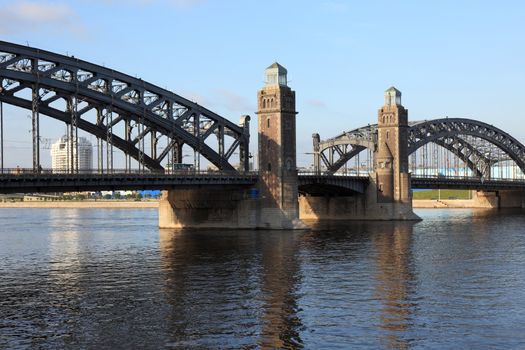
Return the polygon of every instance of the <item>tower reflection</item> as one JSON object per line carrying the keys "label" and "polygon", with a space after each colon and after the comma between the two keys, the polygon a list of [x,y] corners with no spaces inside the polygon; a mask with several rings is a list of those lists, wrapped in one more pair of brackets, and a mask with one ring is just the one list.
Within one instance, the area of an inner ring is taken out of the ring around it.
{"label": "tower reflection", "polygon": [[301,280],[300,263],[298,259],[298,242],[296,234],[292,232],[263,233],[263,247],[262,265],[263,269],[262,288],[264,298],[263,313],[263,325],[260,346],[265,349],[285,348],[289,349],[302,348],[302,343],[299,332],[303,328],[300,318],[298,317],[297,290]]}
{"label": "tower reflection", "polygon": [[408,349],[410,344],[408,339],[402,337],[411,324],[412,311],[414,307],[410,299],[411,288],[414,279],[411,269],[413,259],[411,250],[413,223],[396,222],[381,225],[373,239],[377,254],[377,275],[376,296],[382,303],[382,307],[379,327],[387,331],[382,340],[385,346],[392,349]]}
{"label": "tower reflection", "polygon": [[201,346],[237,348],[252,348],[255,344],[262,349],[287,348],[302,348],[299,332],[302,326],[297,313],[298,308],[296,291],[300,278],[299,262],[297,257],[298,243],[294,232],[232,231],[219,233],[211,231],[186,231],[160,230],[160,245],[165,282],[165,297],[171,308],[168,319],[171,341],[173,346],[190,347],[197,344]]}

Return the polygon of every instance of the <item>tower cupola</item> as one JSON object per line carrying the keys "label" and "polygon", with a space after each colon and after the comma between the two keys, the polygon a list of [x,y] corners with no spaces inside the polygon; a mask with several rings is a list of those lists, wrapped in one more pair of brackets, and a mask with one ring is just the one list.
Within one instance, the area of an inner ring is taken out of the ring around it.
{"label": "tower cupola", "polygon": [[401,92],[394,87],[393,86],[391,87],[385,91],[385,106],[396,106],[394,105],[400,106],[402,105],[401,100]]}
{"label": "tower cupola", "polygon": [[276,62],[271,65],[265,70],[265,82],[266,86],[272,85],[276,85],[287,86],[287,70],[282,66]]}

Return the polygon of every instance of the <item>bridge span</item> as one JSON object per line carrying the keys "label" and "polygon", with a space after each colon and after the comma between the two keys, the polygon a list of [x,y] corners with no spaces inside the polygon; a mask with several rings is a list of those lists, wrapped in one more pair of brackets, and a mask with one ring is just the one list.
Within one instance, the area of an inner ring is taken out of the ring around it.
{"label": "bridge span", "polygon": [[[250,159],[255,159],[250,152],[250,115],[241,115],[238,124],[184,97],[138,78],[76,58],[39,49],[0,41],[0,193],[94,191],[124,189],[164,189],[160,207],[160,227],[227,227],[291,229],[306,227],[300,218],[406,220],[417,219],[412,210],[412,188],[459,188],[483,191],[516,191],[520,196],[525,188],[525,146],[510,134],[492,125],[469,118],[441,118],[414,122],[408,120],[408,110],[401,104],[401,92],[393,87],[385,90],[384,103],[378,111],[377,122],[324,140],[313,133],[313,169],[308,173],[298,173],[296,154],[296,94],[288,85],[287,70],[276,61],[265,70],[265,84],[257,93],[258,142],[256,172],[250,172]],[[14,152],[5,148],[4,104],[28,110],[30,114],[32,149],[32,169],[11,169],[4,167],[6,152]],[[43,116],[65,127],[64,144],[65,155],[60,169],[43,170],[41,155],[45,131],[40,127]],[[96,138],[95,170],[83,169],[79,160],[80,134]],[[192,171],[176,172],[187,165],[190,158]],[[202,171],[204,164],[214,171]]]}

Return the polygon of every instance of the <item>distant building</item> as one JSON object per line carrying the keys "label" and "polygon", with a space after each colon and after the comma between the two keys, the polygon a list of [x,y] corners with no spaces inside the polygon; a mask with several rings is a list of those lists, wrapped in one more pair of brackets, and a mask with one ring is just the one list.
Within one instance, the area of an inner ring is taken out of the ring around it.
{"label": "distant building", "polygon": [[78,172],[91,171],[92,169],[93,148],[91,143],[85,137],[78,137],[78,148],[74,139],[70,141],[67,136],[63,136],[52,145],[51,149],[52,169],[57,172],[68,172],[76,169],[77,164],[76,161],[76,153],[78,149]]}

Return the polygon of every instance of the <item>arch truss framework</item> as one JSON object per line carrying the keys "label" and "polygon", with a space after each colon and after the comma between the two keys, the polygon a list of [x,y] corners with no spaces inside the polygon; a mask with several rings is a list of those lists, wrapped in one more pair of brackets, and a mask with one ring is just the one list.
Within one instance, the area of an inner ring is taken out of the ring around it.
{"label": "arch truss framework", "polygon": [[[491,125],[476,120],[460,118],[444,118],[433,120],[410,123],[408,133],[408,152],[409,156],[428,144],[433,143],[444,148],[463,161],[468,168],[478,177],[490,177],[490,168],[499,162],[512,160],[523,173],[525,173],[525,146],[509,134]],[[314,164],[316,171],[320,172],[323,165],[326,169],[326,173],[331,174],[335,173],[349,160],[364,149],[375,150],[377,142],[377,125],[368,125],[368,126],[343,133],[333,138],[321,141],[318,134],[313,134],[314,156]],[[494,148],[498,151],[499,155],[495,155]]]}
{"label": "arch truss framework", "polygon": [[[40,137],[39,116],[43,114],[68,124],[68,134],[73,137],[78,135],[78,128],[95,136],[100,143],[107,142],[106,169],[112,169],[110,150],[113,146],[123,151],[125,155],[138,160],[139,166],[154,170],[162,170],[165,163],[182,163],[182,146],[186,144],[221,170],[237,171],[232,160],[233,154],[239,153],[239,169],[248,171],[249,159],[249,116],[242,116],[240,124],[236,124],[197,104],[178,95],[137,78],[97,65],[71,57],[0,41],[0,101],[32,111],[33,157],[33,168],[39,165],[39,143]],[[96,113],[96,119],[86,117]],[[161,148],[160,139],[165,147]]]}

